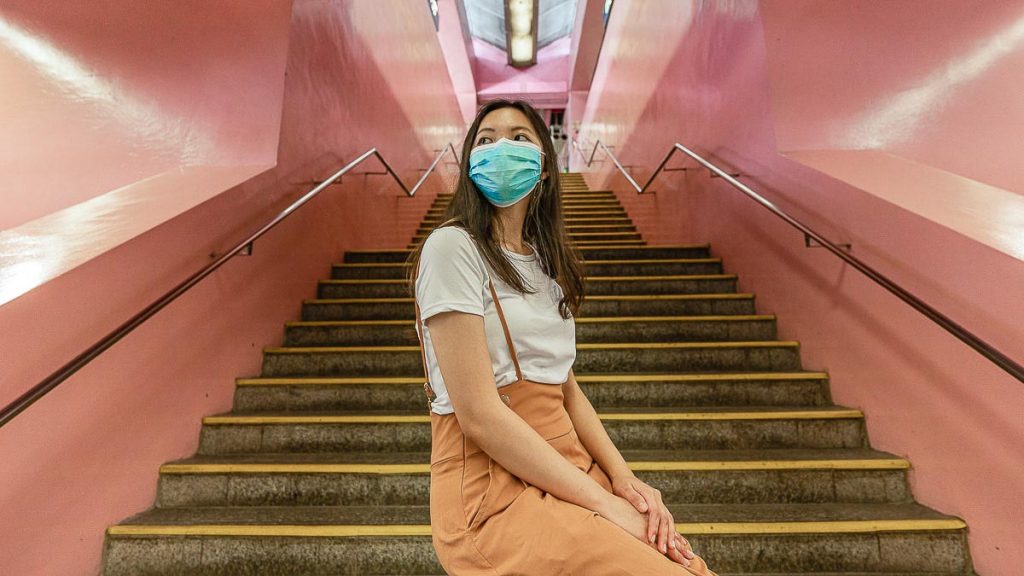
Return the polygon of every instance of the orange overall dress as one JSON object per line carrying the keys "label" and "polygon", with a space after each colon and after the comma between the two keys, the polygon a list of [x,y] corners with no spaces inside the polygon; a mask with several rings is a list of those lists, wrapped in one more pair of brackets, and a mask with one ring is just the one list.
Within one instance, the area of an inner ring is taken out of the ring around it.
{"label": "orange overall dress", "polygon": [[[694,557],[689,567],[683,567],[596,512],[554,496],[511,474],[463,434],[455,414],[439,414],[431,411],[432,448],[431,452],[429,503],[433,545],[443,568],[453,576],[645,575],[715,576],[700,557]],[[611,480],[583,446],[564,407],[562,385],[524,380],[505,319],[492,282],[490,289],[516,371],[517,382],[495,389],[503,402],[548,441],[558,452],[611,493]],[[424,386],[430,406],[432,396],[422,339],[420,343],[426,379]],[[424,330],[416,302],[416,318],[421,336]]]}

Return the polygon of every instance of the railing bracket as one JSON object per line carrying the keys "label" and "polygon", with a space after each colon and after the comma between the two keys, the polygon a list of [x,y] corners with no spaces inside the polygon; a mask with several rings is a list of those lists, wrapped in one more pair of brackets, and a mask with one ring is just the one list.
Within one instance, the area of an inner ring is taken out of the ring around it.
{"label": "railing bracket", "polygon": [[[815,242],[811,236],[807,234],[804,234],[805,243],[805,247],[814,248],[821,248],[825,245]],[[851,251],[853,246],[849,243],[834,243],[833,241],[833,245],[839,247],[843,248],[847,251]]]}

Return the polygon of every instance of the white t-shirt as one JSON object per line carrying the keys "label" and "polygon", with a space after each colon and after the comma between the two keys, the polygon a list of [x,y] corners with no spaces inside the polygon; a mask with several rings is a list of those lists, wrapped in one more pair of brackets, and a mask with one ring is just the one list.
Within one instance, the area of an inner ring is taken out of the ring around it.
{"label": "white t-shirt", "polygon": [[540,383],[560,384],[565,382],[576,357],[575,318],[563,319],[558,311],[558,303],[564,294],[555,280],[544,273],[535,249],[529,257],[501,247],[529,285],[538,290],[536,294],[523,294],[506,284],[490,267],[480,253],[468,232],[458,226],[447,226],[433,230],[424,241],[415,288],[416,299],[419,304],[424,333],[421,337],[424,345],[428,371],[435,397],[431,411],[441,414],[454,413],[434,352],[429,329],[425,321],[433,315],[445,311],[462,311],[483,316],[486,338],[496,383],[498,388],[516,382],[516,372],[488,285],[488,278],[492,279],[517,355],[523,378]]}

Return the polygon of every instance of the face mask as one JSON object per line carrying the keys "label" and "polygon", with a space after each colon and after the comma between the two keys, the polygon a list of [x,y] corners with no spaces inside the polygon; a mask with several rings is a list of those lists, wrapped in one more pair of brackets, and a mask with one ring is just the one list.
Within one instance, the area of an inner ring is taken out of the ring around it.
{"label": "face mask", "polygon": [[526,196],[539,184],[542,167],[542,159],[543,153],[540,147],[530,142],[516,141],[501,138],[496,142],[478,146],[471,151],[469,162],[469,176],[489,202],[498,207],[506,207],[516,203]]}

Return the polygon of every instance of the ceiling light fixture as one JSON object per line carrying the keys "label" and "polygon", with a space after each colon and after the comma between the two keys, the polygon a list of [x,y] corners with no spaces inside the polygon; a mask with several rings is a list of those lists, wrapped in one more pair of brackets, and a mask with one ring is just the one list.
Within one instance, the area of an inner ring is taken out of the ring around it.
{"label": "ceiling light fixture", "polygon": [[508,63],[515,67],[526,67],[536,64],[538,0],[505,0],[505,14]]}

